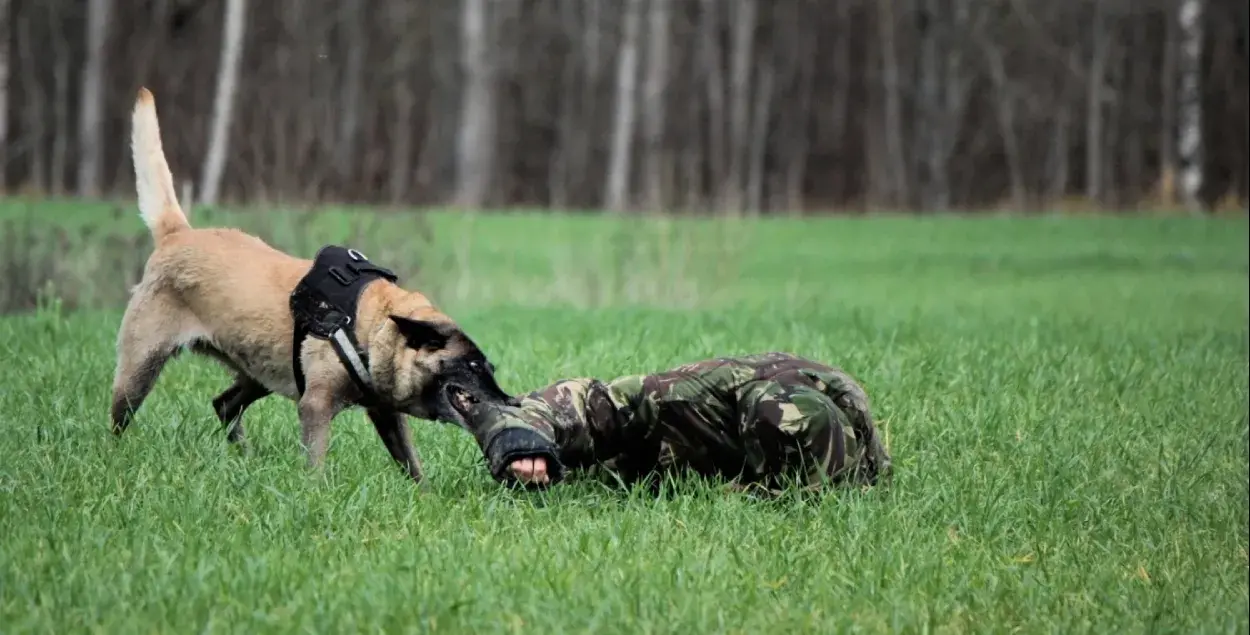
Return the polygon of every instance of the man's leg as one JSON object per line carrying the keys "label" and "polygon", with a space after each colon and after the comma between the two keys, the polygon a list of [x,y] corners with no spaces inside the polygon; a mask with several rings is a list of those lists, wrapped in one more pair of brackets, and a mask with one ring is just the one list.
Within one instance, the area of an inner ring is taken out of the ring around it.
{"label": "man's leg", "polygon": [[740,390],[739,406],[742,440],[746,450],[748,472],[753,472],[756,479],[774,486],[796,481],[801,487],[818,487],[826,483],[838,484],[848,480],[857,481],[862,477],[865,448],[844,412],[825,394],[810,384],[804,377],[796,373],[749,383]]}
{"label": "man's leg", "polygon": [[829,371],[814,373],[806,371],[802,374],[813,380],[813,385],[832,398],[834,402],[846,416],[860,446],[864,447],[865,455],[859,466],[860,472],[857,477],[862,481],[873,485],[881,478],[888,478],[892,472],[892,460],[883,442],[881,433],[877,428],[865,391],[854,378],[840,369],[834,369]]}

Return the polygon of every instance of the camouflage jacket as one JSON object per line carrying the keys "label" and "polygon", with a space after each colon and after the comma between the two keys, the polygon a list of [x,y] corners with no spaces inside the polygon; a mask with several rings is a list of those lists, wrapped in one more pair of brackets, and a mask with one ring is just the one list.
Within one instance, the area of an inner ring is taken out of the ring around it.
{"label": "camouflage jacket", "polygon": [[889,469],[889,459],[878,439],[865,392],[849,375],[838,369],[782,352],[703,360],[655,374],[625,376],[606,382],[589,378],[565,379],[521,397],[520,408],[497,407],[474,417],[473,432],[481,444],[511,427],[534,431],[558,448],[558,457],[564,468],[598,473],[605,469],[629,481],[653,472],[683,467],[703,474],[732,473],[742,465],[745,448],[741,433],[745,411],[758,409],[760,401],[769,397],[754,387],[776,382],[799,384],[829,396],[842,419],[867,446],[874,473]]}

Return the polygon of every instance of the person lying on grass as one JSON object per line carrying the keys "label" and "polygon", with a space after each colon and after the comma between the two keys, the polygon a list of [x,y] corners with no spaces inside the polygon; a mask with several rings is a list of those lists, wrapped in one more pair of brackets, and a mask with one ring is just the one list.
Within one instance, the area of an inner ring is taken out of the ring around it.
{"label": "person lying on grass", "polygon": [[789,354],[773,353],[703,360],[655,374],[625,376],[605,383],[593,378],[566,379],[518,398],[521,406],[475,403],[466,395],[451,401],[464,416],[495,479],[511,484],[542,486],[560,481],[567,469],[597,476],[613,475],[625,484],[684,471],[728,479],[736,490],[761,486],[773,494],[795,482],[805,490],[839,482],[870,486],[890,470],[891,460],[876,430],[865,392],[856,381],[842,370]]}

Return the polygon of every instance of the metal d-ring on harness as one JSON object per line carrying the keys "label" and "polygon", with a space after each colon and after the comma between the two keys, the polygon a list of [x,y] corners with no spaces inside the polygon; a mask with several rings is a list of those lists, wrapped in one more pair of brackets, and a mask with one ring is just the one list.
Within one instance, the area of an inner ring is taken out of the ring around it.
{"label": "metal d-ring on harness", "polygon": [[357,311],[360,294],[369,283],[381,278],[395,283],[399,277],[390,270],[371,263],[364,254],[354,249],[328,244],[319,250],[308,273],[301,280],[290,295],[290,308],[294,323],[292,363],[298,393],[302,396],[305,389],[305,379],[300,358],[304,338],[310,335],[330,342],[341,362],[364,396],[360,403],[367,405],[378,401],[369,369],[367,353],[361,350],[352,327]]}

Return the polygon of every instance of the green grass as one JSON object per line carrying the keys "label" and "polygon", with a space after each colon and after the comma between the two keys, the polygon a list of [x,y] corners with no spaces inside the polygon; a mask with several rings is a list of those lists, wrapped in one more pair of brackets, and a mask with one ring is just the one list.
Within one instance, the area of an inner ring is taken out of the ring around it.
{"label": "green grass", "polygon": [[[1248,229],[1245,220],[1058,218],[783,220],[770,222],[616,221],[587,217],[430,215],[420,240],[413,215],[384,215],[373,221],[329,211],[316,216],[300,236],[271,220],[274,241],[301,248],[360,235],[369,256],[401,265],[489,351],[506,389],[525,391],[565,376],[642,372],[714,355],[782,349],[842,365],[866,383],[898,469],[892,487],[865,492],[831,492],[820,500],[760,502],[693,483],[678,484],[659,498],[571,482],[539,495],[504,491],[489,480],[471,438],[451,428],[413,420],[429,481],[416,489],[393,468],[380,441],[359,412],[338,418],[324,477],[304,472],[294,405],[273,397],[246,415],[253,454],[240,457],[227,447],[208,402],[228,381],[215,365],[189,357],[172,363],[126,436],[114,440],[106,427],[117,310],[103,306],[73,313],[48,300],[42,310],[0,319],[0,571],[0,632],[452,632],[491,633],[864,632],[1247,633],[1250,510]],[[142,234],[138,219],[96,206],[9,206],[0,217],[42,210],[48,223],[100,225],[122,234]],[[78,251],[57,255],[82,287],[124,294],[124,279],[92,268]],[[214,220],[259,224],[258,216],[218,214]]]}

